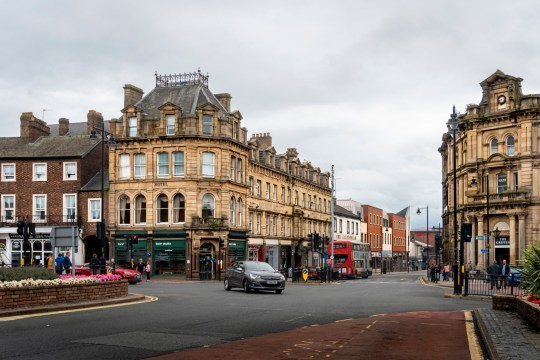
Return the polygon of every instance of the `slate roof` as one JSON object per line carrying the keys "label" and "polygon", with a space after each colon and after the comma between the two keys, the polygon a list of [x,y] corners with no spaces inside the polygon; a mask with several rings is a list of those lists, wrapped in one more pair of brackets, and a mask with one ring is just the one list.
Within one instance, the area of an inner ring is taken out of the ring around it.
{"label": "slate roof", "polygon": [[6,137],[0,138],[0,158],[9,159],[17,158],[21,159],[30,158],[34,159],[47,158],[83,157],[92,149],[100,143],[99,140],[92,139],[87,135],[79,136],[47,136],[38,138],[35,142],[29,142],[29,138],[13,137]]}
{"label": "slate roof", "polygon": [[360,216],[336,204],[334,206],[334,214],[341,216],[343,216],[356,219],[360,219]]}
{"label": "slate roof", "polygon": [[[82,191],[89,191],[87,192],[94,191],[101,191],[101,171],[99,171],[79,190]],[[109,171],[105,170],[104,175],[104,187],[106,191],[109,187],[109,179],[108,172]]]}
{"label": "slate roof", "polygon": [[[66,136],[89,135],[87,131],[87,122],[81,122],[73,123],[69,122],[69,130]],[[59,124],[47,124],[50,130],[50,136],[59,136]],[[107,119],[104,123],[105,131],[109,131],[109,122]]]}
{"label": "slate roof", "polygon": [[150,119],[160,119],[160,113],[159,107],[169,102],[181,108],[184,114],[195,114],[196,108],[201,105],[209,103],[217,107],[219,112],[223,114],[227,114],[226,110],[219,101],[209,89],[199,84],[187,85],[175,87],[157,87],[152,90],[138,102],[134,105],[138,108],[143,110]]}

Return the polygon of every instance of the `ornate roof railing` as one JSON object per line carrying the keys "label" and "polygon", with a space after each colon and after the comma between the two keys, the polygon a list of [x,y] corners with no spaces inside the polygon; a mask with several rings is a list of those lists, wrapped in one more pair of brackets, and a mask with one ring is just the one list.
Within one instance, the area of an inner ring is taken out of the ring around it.
{"label": "ornate roof railing", "polygon": [[155,71],[156,83],[156,87],[177,87],[189,85],[197,85],[199,84],[205,87],[208,87],[209,74],[203,75],[199,68],[197,72],[189,73],[177,74],[163,75],[159,75]]}

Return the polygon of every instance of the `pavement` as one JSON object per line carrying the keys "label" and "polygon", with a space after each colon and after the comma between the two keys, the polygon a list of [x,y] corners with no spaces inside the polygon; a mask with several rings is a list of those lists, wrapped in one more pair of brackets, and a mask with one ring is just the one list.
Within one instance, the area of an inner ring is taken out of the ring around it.
{"label": "pavement", "polygon": [[[503,359],[535,360],[540,359],[540,332],[529,326],[527,322],[514,312],[481,308],[473,311],[429,312],[412,312],[396,314],[382,314],[366,318],[346,319],[328,324],[314,325],[283,332],[241,339],[222,344],[185,350],[151,358],[152,360],[201,359],[305,359],[322,358],[345,359],[404,359],[423,358],[456,360],[467,359],[477,360],[484,359],[496,360]],[[130,294],[124,298],[9,310],[0,310],[0,323],[3,319],[36,314],[112,305],[130,302],[150,301],[144,295]],[[433,283],[429,282],[425,276],[419,276],[420,281],[427,286],[435,286],[448,288],[446,295],[454,298],[452,281]],[[197,282],[174,277],[162,277],[151,279],[156,282]],[[290,286],[322,286],[326,285],[316,282],[302,283],[289,283]],[[426,344],[436,344],[436,346],[426,346]]]}

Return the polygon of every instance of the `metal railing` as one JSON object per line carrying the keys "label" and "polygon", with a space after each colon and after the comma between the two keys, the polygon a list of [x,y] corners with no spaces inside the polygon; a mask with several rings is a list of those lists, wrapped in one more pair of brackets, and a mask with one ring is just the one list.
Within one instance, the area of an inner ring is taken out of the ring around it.
{"label": "metal railing", "polygon": [[494,294],[517,295],[523,295],[524,291],[520,286],[522,279],[520,275],[513,274],[507,275],[492,275],[485,273],[479,273],[475,274],[469,274],[464,277],[463,295],[478,295],[491,296]]}

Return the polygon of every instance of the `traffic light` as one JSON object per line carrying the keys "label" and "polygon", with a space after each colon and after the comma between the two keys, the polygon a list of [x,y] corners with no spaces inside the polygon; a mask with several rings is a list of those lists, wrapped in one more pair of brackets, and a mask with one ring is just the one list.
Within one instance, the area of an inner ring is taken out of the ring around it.
{"label": "traffic light", "polygon": [[19,235],[23,235],[24,233],[24,222],[22,221],[18,221],[17,224],[17,234]]}
{"label": "traffic light", "polygon": [[314,249],[314,245],[313,240],[314,242],[313,235],[311,234],[312,233],[308,234],[308,238],[309,246],[312,250]]}
{"label": "traffic light", "polygon": [[28,225],[29,229],[29,233],[33,235],[37,234],[36,233],[35,227],[35,223],[29,223]]}
{"label": "traffic light", "polygon": [[131,235],[131,240],[133,244],[138,244],[138,235],[134,234],[135,235]]}
{"label": "traffic light", "polygon": [[471,242],[472,234],[472,224],[470,223],[463,223],[461,229],[461,238],[463,242]]}
{"label": "traffic light", "polygon": [[315,249],[319,249],[321,247],[320,236],[319,234],[315,233],[314,236],[314,243]]}
{"label": "traffic light", "polygon": [[435,236],[435,243],[436,251],[438,252],[440,248],[441,244],[441,235],[437,234]]}
{"label": "traffic light", "polygon": [[222,248],[224,247],[224,238],[223,240],[220,236],[219,241],[219,247]]}

